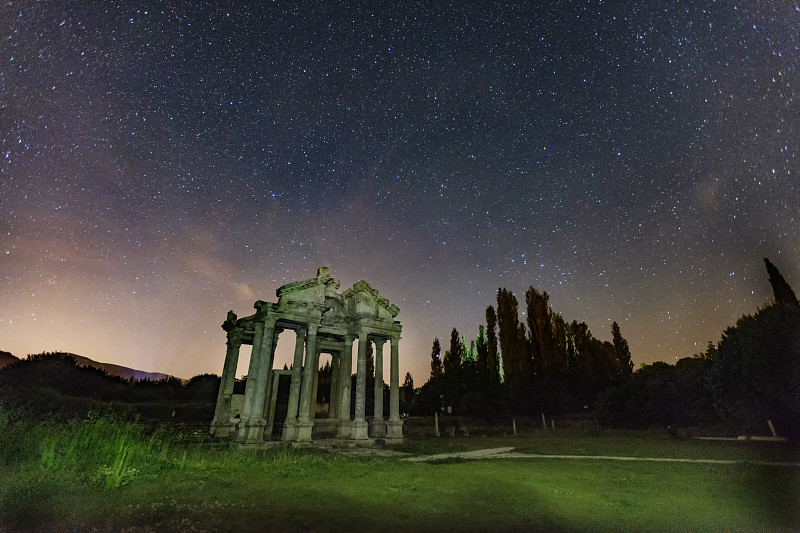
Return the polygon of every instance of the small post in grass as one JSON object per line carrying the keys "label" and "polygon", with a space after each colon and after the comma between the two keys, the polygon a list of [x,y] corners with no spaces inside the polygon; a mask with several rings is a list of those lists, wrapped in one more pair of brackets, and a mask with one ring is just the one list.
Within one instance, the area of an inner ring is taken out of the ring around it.
{"label": "small post in grass", "polygon": [[512,431],[514,436],[517,436],[517,430],[516,425],[515,418],[512,418]]}
{"label": "small post in grass", "polygon": [[548,429],[547,428],[545,416],[543,412],[541,414],[543,429],[544,430]]}
{"label": "small post in grass", "polygon": [[435,435],[436,437],[440,437],[439,425],[438,420],[438,412],[435,412],[434,420],[435,422]]}
{"label": "small post in grass", "polygon": [[772,422],[771,419],[768,419],[767,422],[771,431],[773,437],[777,437],[777,434],[775,430]]}

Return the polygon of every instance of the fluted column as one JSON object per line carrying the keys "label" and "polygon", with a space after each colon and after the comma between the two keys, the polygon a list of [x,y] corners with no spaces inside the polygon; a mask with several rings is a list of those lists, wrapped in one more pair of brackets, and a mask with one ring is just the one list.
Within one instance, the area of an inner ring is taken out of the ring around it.
{"label": "fluted column", "polygon": [[383,438],[386,433],[386,427],[383,415],[383,347],[386,339],[378,339],[374,340],[375,346],[375,364],[374,397],[374,411],[370,429],[371,436],[377,438]]}
{"label": "fluted column", "polygon": [[399,336],[391,338],[390,386],[390,416],[387,425],[387,440],[396,441],[402,441],[403,437],[402,432],[402,422],[400,418],[399,401]]}
{"label": "fluted column", "polygon": [[267,374],[266,378],[267,384],[263,403],[264,403],[262,410],[265,414],[265,419],[269,420],[269,408],[274,388],[276,393],[278,389],[273,387],[272,370],[273,370],[275,353],[280,334],[284,331],[283,328],[275,328],[274,331],[271,349],[267,363]]}
{"label": "fluted column", "polygon": [[292,368],[290,391],[286,418],[283,429],[282,440],[287,441],[294,441],[297,437],[297,422],[298,409],[300,398],[301,376],[304,349],[306,337],[306,330],[297,328],[296,333],[297,337]]}
{"label": "fluted column", "polygon": [[311,437],[313,422],[310,416],[313,389],[314,373],[318,371],[318,353],[316,345],[317,324],[309,324],[308,329],[308,335],[306,343],[306,353],[305,364],[303,370],[300,397],[300,403],[298,417],[298,441],[311,441]]}
{"label": "fluted column", "polygon": [[331,365],[332,368],[328,418],[332,420],[338,419],[340,400],[340,377],[341,353],[332,353],[331,356],[332,360]]}
{"label": "fluted column", "polygon": [[341,355],[340,367],[339,406],[339,423],[337,433],[337,437],[343,439],[350,438],[351,434],[351,386],[352,364],[352,350],[354,337],[348,333],[345,337],[343,353]]}
{"label": "fluted column", "polygon": [[322,353],[319,349],[317,352],[315,359],[315,371],[313,375],[312,391],[311,398],[309,416],[312,421],[316,418],[316,412],[318,396],[319,372],[319,365],[320,357]]}
{"label": "fluted column", "polygon": [[216,405],[214,418],[212,422],[210,431],[213,436],[224,437],[228,437],[233,427],[230,419],[231,415],[231,403],[240,349],[242,342],[240,335],[234,332],[229,332],[227,336],[226,349],[226,353]]}
{"label": "fluted column", "polygon": [[275,318],[269,318],[264,322],[257,322],[254,326],[255,331],[254,340],[247,380],[241,419],[238,429],[238,437],[240,441],[250,443],[263,441],[263,433],[266,422],[264,416],[265,397],[272,359],[272,353]]}
{"label": "fluted column", "polygon": [[351,438],[357,440],[364,440],[368,439],[368,427],[365,416],[366,398],[366,356],[368,337],[367,333],[363,331],[359,333],[359,343],[357,365],[356,388],[355,411],[355,415],[353,423],[353,429]]}
{"label": "fluted column", "polygon": [[241,436],[242,426],[244,422],[248,421],[253,411],[253,401],[255,394],[257,369],[259,362],[259,358],[264,332],[264,326],[263,322],[259,322],[254,325],[254,335],[249,364],[241,415],[239,425],[239,431]]}

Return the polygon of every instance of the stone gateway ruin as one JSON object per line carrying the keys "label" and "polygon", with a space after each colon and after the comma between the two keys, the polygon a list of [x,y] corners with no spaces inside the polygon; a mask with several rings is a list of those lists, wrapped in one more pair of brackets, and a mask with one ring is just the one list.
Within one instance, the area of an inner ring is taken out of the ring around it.
{"label": "stone gateway ruin", "polygon": [[[341,283],[329,275],[329,267],[320,267],[315,278],[281,286],[276,292],[278,302],[255,301],[255,314],[239,319],[231,310],[222,326],[227,333],[227,349],[211,432],[213,436],[229,438],[244,443],[258,443],[267,440],[280,440],[290,442],[307,442],[320,438],[335,438],[368,445],[379,439],[389,442],[401,442],[403,438],[399,407],[399,380],[398,345],[402,326],[395,318],[400,310],[363,280],[341,293],[337,292]],[[289,328],[297,333],[291,370],[273,370],[275,349],[281,333]],[[330,393],[326,418],[318,411],[319,361],[321,353],[331,355]],[[233,392],[241,344],[252,344],[251,357],[243,396]],[[384,418],[383,350],[386,340],[390,343],[389,418]],[[374,391],[367,391],[367,343],[374,343],[375,362]],[[353,348],[355,339],[358,343],[354,399],[352,374]],[[367,413],[367,396],[372,393],[372,413]]]}

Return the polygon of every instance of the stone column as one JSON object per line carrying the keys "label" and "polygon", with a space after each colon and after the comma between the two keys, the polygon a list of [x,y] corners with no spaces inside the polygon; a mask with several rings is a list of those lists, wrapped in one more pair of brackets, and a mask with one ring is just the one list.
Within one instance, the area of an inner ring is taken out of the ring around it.
{"label": "stone column", "polygon": [[216,405],[214,418],[211,424],[210,431],[213,436],[222,437],[229,437],[233,426],[230,419],[231,413],[231,403],[240,348],[242,343],[241,336],[234,332],[229,332],[227,336],[227,343],[225,360],[223,368],[221,382]]}
{"label": "stone column", "polygon": [[352,424],[350,416],[351,398],[352,351],[354,337],[350,334],[345,335],[344,348],[341,355],[340,367],[339,394],[339,423],[337,433],[337,437],[343,439],[350,438],[351,434]]}
{"label": "stone column", "polygon": [[277,396],[281,374],[272,371],[272,377],[271,381],[273,394],[268,398],[268,410],[267,425],[265,430],[265,434],[268,440],[271,436],[273,431],[275,415]]}
{"label": "stone column", "polygon": [[328,418],[332,420],[338,419],[338,413],[340,401],[340,371],[341,353],[331,353],[331,368],[332,368]]}
{"label": "stone column", "polygon": [[383,438],[386,434],[386,427],[383,415],[383,388],[384,384],[383,377],[383,346],[386,340],[379,338],[375,340],[375,367],[374,400],[374,412],[370,428],[371,436],[375,438]]}
{"label": "stone column", "polygon": [[403,440],[402,429],[402,422],[399,411],[399,353],[398,355],[399,336],[391,337],[391,353],[390,376],[390,416],[387,425],[387,441],[400,442]]}
{"label": "stone column", "polygon": [[254,335],[243,401],[242,408],[239,421],[237,425],[237,440],[244,442],[247,438],[248,430],[245,429],[246,424],[252,427],[251,420],[254,411],[253,404],[256,387],[256,378],[261,348],[263,342],[264,326],[263,322],[259,322],[254,325]]}
{"label": "stone column", "polygon": [[292,368],[290,390],[287,413],[282,434],[282,440],[287,441],[293,441],[297,439],[298,420],[297,419],[300,396],[301,378],[301,374],[306,333],[305,329],[298,329],[296,332],[297,337]]}
{"label": "stone column", "polygon": [[283,328],[277,328],[274,330],[272,346],[269,358],[268,365],[267,387],[265,393],[263,411],[265,414],[265,418],[268,419],[268,415],[273,393],[277,393],[277,389],[273,387],[272,371],[274,364],[274,358],[278,341],[280,334],[284,331]]}
{"label": "stone column", "polygon": [[241,442],[254,443],[263,441],[263,434],[266,423],[264,415],[265,394],[267,389],[272,358],[272,352],[275,318],[268,318],[264,323],[259,322],[254,325],[255,332],[254,341],[245,392],[242,414],[238,429],[238,438]]}
{"label": "stone column", "polygon": [[308,336],[306,346],[306,354],[305,363],[302,376],[300,402],[298,417],[298,442],[306,442],[311,441],[313,422],[309,415],[312,401],[314,374],[317,370],[318,364],[318,351],[316,345],[317,324],[309,324],[308,329]]}
{"label": "stone column", "polygon": [[309,416],[311,420],[314,420],[316,416],[316,412],[318,396],[319,368],[319,362],[322,351],[318,350],[315,359],[316,363],[316,367],[313,376],[312,392],[311,399]]}
{"label": "stone column", "polygon": [[368,337],[367,333],[363,331],[359,333],[359,344],[357,364],[356,390],[355,407],[355,414],[351,438],[355,440],[366,440],[369,438],[368,433],[368,427],[365,416],[366,384],[366,356]]}

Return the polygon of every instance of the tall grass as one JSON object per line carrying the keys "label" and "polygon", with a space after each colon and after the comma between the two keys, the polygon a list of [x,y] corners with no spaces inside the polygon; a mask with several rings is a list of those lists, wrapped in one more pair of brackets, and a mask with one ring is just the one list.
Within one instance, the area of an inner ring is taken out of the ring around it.
{"label": "tall grass", "polygon": [[115,415],[90,415],[88,419],[65,422],[33,421],[20,413],[0,408],[0,510],[0,529],[4,528],[3,519],[10,520],[11,525],[28,524],[55,519],[47,514],[48,502],[60,501],[64,493],[88,491],[113,491],[157,479],[163,482],[179,478],[185,471],[214,473],[224,471],[271,469],[283,477],[301,477],[325,467],[325,463],[315,452],[281,448],[266,451],[246,450],[191,439],[185,435],[165,430],[149,431],[134,421],[122,419]]}

